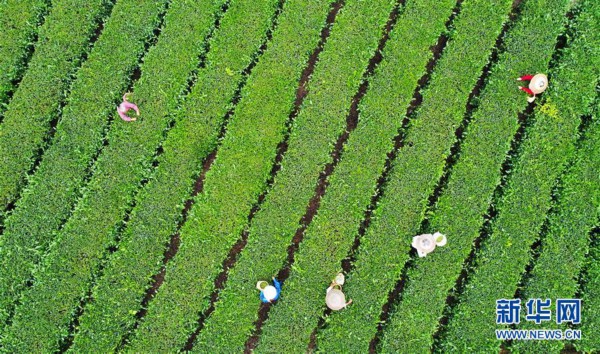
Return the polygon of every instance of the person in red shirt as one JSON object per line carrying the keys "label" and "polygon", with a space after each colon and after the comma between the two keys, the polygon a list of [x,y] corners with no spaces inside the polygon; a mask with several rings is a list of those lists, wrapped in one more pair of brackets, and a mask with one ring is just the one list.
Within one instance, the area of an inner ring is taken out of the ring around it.
{"label": "person in red shirt", "polygon": [[537,94],[539,94],[543,92],[547,89],[548,85],[548,77],[544,74],[539,73],[535,75],[524,75],[518,78],[517,77],[517,81],[530,81],[528,87],[519,86],[519,89],[523,91],[532,96],[533,97],[528,97],[528,102],[533,102],[535,99]]}

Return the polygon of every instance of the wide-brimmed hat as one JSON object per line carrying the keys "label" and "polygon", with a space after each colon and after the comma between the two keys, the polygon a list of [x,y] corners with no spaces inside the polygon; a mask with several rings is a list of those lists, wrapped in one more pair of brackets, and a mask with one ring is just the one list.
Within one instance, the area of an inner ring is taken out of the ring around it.
{"label": "wide-brimmed hat", "polygon": [[539,94],[543,92],[547,89],[548,85],[548,79],[546,75],[544,74],[538,73],[531,79],[529,85],[529,89],[535,94]]}
{"label": "wide-brimmed hat", "polygon": [[341,289],[341,286],[337,285],[331,289],[327,292],[326,297],[326,304],[328,308],[335,311],[340,310],[346,307],[346,301],[345,296]]}

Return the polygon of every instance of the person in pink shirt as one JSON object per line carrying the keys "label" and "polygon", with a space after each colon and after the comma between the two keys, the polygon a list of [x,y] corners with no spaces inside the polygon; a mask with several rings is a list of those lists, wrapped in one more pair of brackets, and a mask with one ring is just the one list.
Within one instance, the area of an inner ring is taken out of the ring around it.
{"label": "person in pink shirt", "polygon": [[129,121],[134,121],[137,119],[131,117],[127,115],[127,113],[130,109],[135,111],[137,116],[139,116],[140,112],[138,108],[134,103],[128,102],[127,98],[128,100],[129,93],[125,93],[123,97],[123,102],[118,106],[117,111],[122,120]]}

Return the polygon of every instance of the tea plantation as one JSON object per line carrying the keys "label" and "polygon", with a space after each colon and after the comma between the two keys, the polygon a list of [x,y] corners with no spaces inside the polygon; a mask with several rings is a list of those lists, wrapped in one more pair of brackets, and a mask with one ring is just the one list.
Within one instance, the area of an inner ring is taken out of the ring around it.
{"label": "tea plantation", "polygon": [[[198,352],[203,353],[600,353],[600,0],[0,0],[0,353]],[[345,274],[344,295],[353,302],[339,312],[326,308],[325,291],[339,272]],[[414,235],[444,233],[448,243],[422,258],[411,245]],[[549,87],[532,100],[518,88],[530,84],[517,77],[546,73]],[[282,283],[280,298],[272,303],[261,303],[257,282],[274,278]],[[141,110],[136,120],[121,119],[117,111],[124,95]]]}

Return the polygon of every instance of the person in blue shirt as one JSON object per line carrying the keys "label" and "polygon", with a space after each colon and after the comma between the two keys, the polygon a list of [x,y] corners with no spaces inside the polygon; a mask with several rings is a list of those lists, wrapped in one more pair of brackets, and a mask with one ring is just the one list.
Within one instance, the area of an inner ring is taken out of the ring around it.
{"label": "person in blue shirt", "polygon": [[279,282],[273,276],[273,285],[268,285],[267,281],[259,281],[256,286],[259,291],[260,289],[260,300],[264,303],[272,303],[278,299],[281,291],[281,286]]}

